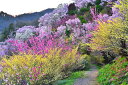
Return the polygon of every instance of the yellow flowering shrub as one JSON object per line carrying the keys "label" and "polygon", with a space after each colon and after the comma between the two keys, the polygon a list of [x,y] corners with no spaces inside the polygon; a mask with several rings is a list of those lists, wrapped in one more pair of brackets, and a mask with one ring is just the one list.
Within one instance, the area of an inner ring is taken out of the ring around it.
{"label": "yellow flowering shrub", "polygon": [[24,80],[28,81],[32,84],[36,83],[41,77],[43,77],[44,72],[43,70],[43,66],[41,65],[43,62],[42,56],[40,55],[35,55],[19,54],[21,55],[16,55],[10,56],[12,57],[8,59],[4,58],[2,60],[0,63],[0,64],[3,68],[0,74],[0,78],[4,80],[4,83],[2,84],[18,84],[22,82]]}
{"label": "yellow flowering shrub", "polygon": [[82,59],[78,56],[80,55],[77,55],[77,49],[75,49],[68,51],[62,52],[62,49],[52,49],[54,50],[50,50],[49,53],[48,53],[43,56],[47,56],[45,58],[44,66],[45,70],[44,68],[45,73],[49,75],[50,77],[48,81],[50,80],[53,81],[58,79],[59,78],[63,78],[61,77],[67,76],[68,73],[73,70],[78,62],[79,59]]}
{"label": "yellow flowering shrub", "polygon": [[123,23],[122,24],[122,20],[118,18],[119,19],[115,18],[117,19],[109,20],[107,22],[103,22],[99,21],[98,24],[99,22],[98,30],[93,32],[94,33],[92,33],[94,37],[91,39],[91,43],[88,45],[94,50],[96,50],[101,51],[99,50],[108,51],[112,51],[119,52],[119,51],[121,48],[121,39],[123,39],[127,41],[128,39],[127,30],[126,32],[127,26],[127,25]]}
{"label": "yellow flowering shrub", "polygon": [[114,7],[118,8],[120,13],[124,16],[126,21],[128,20],[128,0],[118,0],[120,4],[115,4]]}
{"label": "yellow flowering shrub", "polygon": [[14,85],[15,84],[21,84],[22,82],[26,82],[30,84],[31,85],[38,85],[46,83],[49,83],[58,79],[60,79],[64,76],[65,76],[73,70],[77,64],[81,59],[77,53],[77,49],[67,50],[66,51],[61,49],[55,48],[53,49],[52,49],[47,53],[46,53],[43,55],[38,55],[24,54],[14,55],[7,59],[8,58],[3,58],[0,62],[0,64],[2,68],[0,75],[0,79],[2,79],[4,83],[3,84],[3,85],[6,84]]}

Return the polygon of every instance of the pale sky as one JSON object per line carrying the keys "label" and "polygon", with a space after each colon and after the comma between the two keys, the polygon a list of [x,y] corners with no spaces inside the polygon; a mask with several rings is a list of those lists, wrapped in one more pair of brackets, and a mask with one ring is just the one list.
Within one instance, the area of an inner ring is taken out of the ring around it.
{"label": "pale sky", "polygon": [[41,11],[48,8],[56,8],[59,4],[64,3],[70,3],[74,0],[0,0],[0,11],[3,11],[8,13],[9,14],[13,15],[17,15],[25,13],[36,12]]}

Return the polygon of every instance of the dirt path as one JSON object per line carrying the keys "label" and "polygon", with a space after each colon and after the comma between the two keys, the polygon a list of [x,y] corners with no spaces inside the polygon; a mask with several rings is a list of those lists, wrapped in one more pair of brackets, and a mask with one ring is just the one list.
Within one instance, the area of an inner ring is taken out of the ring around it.
{"label": "dirt path", "polygon": [[92,66],[89,72],[88,70],[85,74],[88,76],[85,78],[81,78],[77,79],[75,83],[73,84],[76,85],[98,85],[97,81],[96,80],[97,74],[98,76],[98,71],[96,67],[94,66]]}

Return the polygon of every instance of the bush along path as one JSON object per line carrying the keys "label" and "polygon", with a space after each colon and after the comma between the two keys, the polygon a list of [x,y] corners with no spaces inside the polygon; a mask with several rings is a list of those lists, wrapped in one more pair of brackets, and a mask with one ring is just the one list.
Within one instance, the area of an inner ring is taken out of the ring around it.
{"label": "bush along path", "polygon": [[85,74],[88,76],[85,78],[79,78],[75,81],[74,85],[99,85],[97,81],[96,80],[97,74],[98,76],[98,71],[96,66],[91,66],[91,68],[88,72],[87,70]]}

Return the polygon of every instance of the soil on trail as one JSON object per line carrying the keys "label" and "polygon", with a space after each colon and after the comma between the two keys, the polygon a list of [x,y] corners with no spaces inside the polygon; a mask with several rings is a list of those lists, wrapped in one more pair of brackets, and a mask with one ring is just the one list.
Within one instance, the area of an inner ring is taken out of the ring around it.
{"label": "soil on trail", "polygon": [[88,76],[85,78],[81,78],[77,79],[75,83],[73,84],[76,85],[99,85],[97,81],[96,80],[97,74],[98,76],[98,71],[96,67],[94,66],[92,66],[90,70],[91,71],[86,71],[86,73],[84,73]]}

